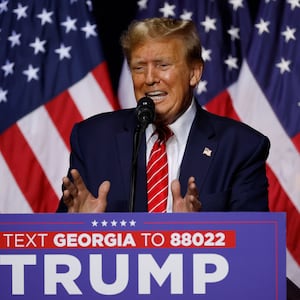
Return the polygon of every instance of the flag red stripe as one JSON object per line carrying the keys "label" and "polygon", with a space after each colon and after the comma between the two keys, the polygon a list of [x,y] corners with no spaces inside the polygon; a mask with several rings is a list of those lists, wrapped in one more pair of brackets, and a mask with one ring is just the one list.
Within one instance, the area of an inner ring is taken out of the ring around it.
{"label": "flag red stripe", "polygon": [[222,92],[210,101],[204,106],[206,107],[208,111],[215,113],[219,115],[228,117],[237,120],[239,120],[239,118],[233,107],[230,95],[227,91],[222,91]]}
{"label": "flag red stripe", "polygon": [[45,107],[49,114],[66,145],[70,151],[70,146],[69,139],[72,128],[75,123],[81,121],[83,118],[80,112],[75,104],[72,99],[72,98],[67,90],[59,95],[51,101],[46,104]]}
{"label": "flag red stripe", "polygon": [[284,211],[288,214],[286,215],[287,221],[287,240],[286,238],[287,247],[292,255],[300,266],[300,248],[299,237],[298,235],[300,231],[300,214],[296,208],[290,200],[285,192],[282,188],[275,175],[269,166],[267,166],[267,174],[269,181],[270,185],[269,194],[269,200],[270,210],[276,212],[280,212]]}
{"label": "flag red stripe", "polygon": [[293,142],[299,153],[300,151],[300,133],[297,134],[297,135],[292,138],[292,142]]}
{"label": "flag red stripe", "polygon": [[[20,189],[34,212],[54,212],[57,206],[58,198],[51,186],[47,178],[30,147],[19,129],[17,125],[13,125],[0,136],[0,148],[4,158]],[[8,199],[9,201],[13,201],[13,199]]]}
{"label": "flag red stripe", "polygon": [[99,65],[94,69],[93,68],[92,73],[105,95],[108,101],[111,105],[114,110],[116,110],[120,108],[119,102],[113,92],[113,90],[111,85],[107,64],[105,61]]}
{"label": "flag red stripe", "polygon": [[[271,169],[267,164],[267,174],[269,182],[269,200],[270,210],[276,212],[287,212],[287,236],[286,241],[287,247],[294,258],[300,266],[300,247],[298,234],[300,231],[300,217],[299,212],[283,189],[274,173],[273,173]],[[205,106],[207,110],[219,115],[230,117],[237,120],[240,120],[232,104],[231,97],[227,91],[224,91],[216,97]]]}

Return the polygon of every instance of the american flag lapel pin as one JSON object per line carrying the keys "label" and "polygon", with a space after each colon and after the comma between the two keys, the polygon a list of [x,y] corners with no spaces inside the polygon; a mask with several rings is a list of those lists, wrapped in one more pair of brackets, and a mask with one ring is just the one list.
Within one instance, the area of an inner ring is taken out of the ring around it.
{"label": "american flag lapel pin", "polygon": [[203,151],[203,154],[209,157],[211,157],[212,153],[212,150],[207,147],[205,147]]}

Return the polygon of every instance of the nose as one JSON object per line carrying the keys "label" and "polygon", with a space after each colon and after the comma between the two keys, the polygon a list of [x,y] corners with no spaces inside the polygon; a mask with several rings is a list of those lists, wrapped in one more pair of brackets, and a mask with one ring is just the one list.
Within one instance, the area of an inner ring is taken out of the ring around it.
{"label": "nose", "polygon": [[149,66],[146,71],[145,78],[145,83],[148,85],[154,85],[154,84],[159,82],[159,77],[156,70],[155,71],[155,67],[151,66]]}

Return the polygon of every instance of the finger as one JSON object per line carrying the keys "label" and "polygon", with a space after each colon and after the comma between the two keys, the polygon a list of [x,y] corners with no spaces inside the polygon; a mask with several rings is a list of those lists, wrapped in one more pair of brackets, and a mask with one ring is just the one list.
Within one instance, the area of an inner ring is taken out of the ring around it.
{"label": "finger", "polygon": [[105,181],[101,183],[98,190],[98,198],[99,208],[101,212],[104,212],[106,210],[107,202],[107,196],[109,192],[110,188],[110,183],[109,181]]}
{"label": "finger", "polygon": [[194,177],[190,177],[188,181],[188,189],[187,193],[186,198],[189,202],[190,207],[192,210],[193,211],[200,211],[201,209],[201,203],[199,198],[198,189]]}
{"label": "finger", "polygon": [[172,211],[175,212],[182,212],[186,211],[185,202],[181,195],[181,188],[179,180],[173,180],[171,184],[171,190],[173,198],[173,202]]}
{"label": "finger", "polygon": [[191,210],[194,211],[200,211],[202,206],[202,205],[198,197],[197,198],[193,196],[191,196],[190,199]]}
{"label": "finger", "polygon": [[65,195],[73,198],[76,197],[77,193],[78,192],[76,187],[71,181],[68,177],[63,177],[63,183],[64,191],[68,191],[68,193],[64,193]]}
{"label": "finger", "polygon": [[175,201],[179,199],[180,200],[182,200],[181,192],[181,188],[179,180],[175,179],[177,180],[173,180],[171,184],[171,190],[173,198],[173,201]]}
{"label": "finger", "polygon": [[198,195],[198,190],[196,184],[195,179],[194,177],[190,177],[188,180],[188,184],[187,193],[189,195],[193,195],[197,197]]}
{"label": "finger", "polygon": [[102,200],[106,200],[108,193],[110,189],[110,183],[109,181],[105,181],[101,183],[98,190],[98,198]]}
{"label": "finger", "polygon": [[87,189],[85,184],[78,170],[76,169],[72,169],[70,172],[72,176],[74,185],[75,185],[78,190],[83,190]]}

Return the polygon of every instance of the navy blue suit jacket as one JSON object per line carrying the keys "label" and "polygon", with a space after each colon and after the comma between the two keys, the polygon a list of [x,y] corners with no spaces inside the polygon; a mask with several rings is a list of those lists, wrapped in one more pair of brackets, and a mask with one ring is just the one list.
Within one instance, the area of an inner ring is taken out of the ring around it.
{"label": "navy blue suit jacket", "polygon": [[[185,194],[189,176],[195,176],[203,211],[268,211],[268,182],[266,176],[265,167],[270,145],[268,138],[245,124],[209,113],[197,105],[197,113],[192,125],[180,170],[181,193]],[[97,115],[75,125],[71,135],[71,145],[70,168],[78,169],[87,187],[91,193],[97,196],[99,184],[106,180],[111,181],[111,187],[108,197],[107,212],[126,212],[129,208],[132,154],[133,150],[133,140],[136,123],[135,109],[127,109]],[[136,198],[134,211],[143,212],[147,211],[146,172],[146,153],[145,136],[142,137],[137,166]],[[58,211],[67,211],[61,200]]]}

